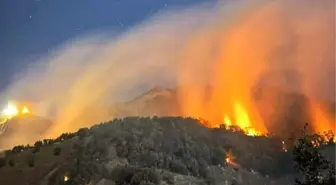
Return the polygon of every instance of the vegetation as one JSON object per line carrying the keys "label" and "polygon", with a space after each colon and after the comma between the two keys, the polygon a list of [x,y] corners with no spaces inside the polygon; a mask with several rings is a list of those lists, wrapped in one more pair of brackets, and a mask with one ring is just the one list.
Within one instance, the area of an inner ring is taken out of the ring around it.
{"label": "vegetation", "polygon": [[299,172],[299,177],[295,180],[297,185],[335,185],[335,169],[332,163],[326,160],[319,151],[319,147],[324,144],[331,144],[330,142],[326,143],[322,142],[321,135],[315,134],[310,135],[306,133],[306,130],[304,130],[301,138],[299,138],[293,150],[294,159],[296,162],[296,168]]}
{"label": "vegetation", "polygon": [[[117,185],[159,184],[163,182],[167,184],[177,184],[184,181],[190,184],[219,184],[228,179],[231,183],[242,184],[254,183],[269,184],[274,180],[289,176],[298,175],[297,184],[307,185],[316,182],[316,174],[320,175],[321,169],[327,170],[323,182],[331,182],[334,178],[333,173],[329,173],[331,165],[318,153],[319,147],[310,141],[318,141],[325,136],[317,135],[311,136],[305,135],[297,141],[294,147],[287,152],[283,152],[281,141],[276,138],[258,137],[248,137],[238,130],[231,128],[208,129],[201,124],[199,120],[191,118],[172,117],[150,118],[128,117],[123,119],[117,119],[88,128],[83,128],[74,133],[65,133],[55,139],[46,139],[37,142],[32,146],[17,146],[5,153],[4,161],[14,168],[22,168],[20,156],[26,156],[24,165],[30,168],[29,172],[36,170],[42,170],[32,183],[37,185],[46,175],[50,184],[96,184],[104,179]],[[234,165],[226,160],[228,154],[233,156]],[[327,147],[334,143],[319,143]],[[289,184],[289,182],[279,181],[279,184]],[[292,167],[296,164],[298,172]],[[3,172],[4,168],[0,168],[0,173]],[[68,179],[64,180],[65,174]],[[50,164],[46,166],[47,160]],[[29,177],[35,175],[25,175]],[[10,184],[20,184],[11,182]]]}

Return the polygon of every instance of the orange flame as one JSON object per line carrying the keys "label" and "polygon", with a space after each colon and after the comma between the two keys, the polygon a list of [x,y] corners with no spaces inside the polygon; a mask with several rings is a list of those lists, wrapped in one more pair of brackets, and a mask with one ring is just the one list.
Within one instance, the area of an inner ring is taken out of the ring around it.
{"label": "orange flame", "polygon": [[265,134],[252,127],[251,121],[249,116],[247,112],[243,106],[239,103],[238,102],[234,104],[233,110],[235,118],[235,122],[233,124],[228,114],[225,114],[223,120],[225,126],[227,127],[236,126],[243,130],[246,135],[253,136],[259,136]]}

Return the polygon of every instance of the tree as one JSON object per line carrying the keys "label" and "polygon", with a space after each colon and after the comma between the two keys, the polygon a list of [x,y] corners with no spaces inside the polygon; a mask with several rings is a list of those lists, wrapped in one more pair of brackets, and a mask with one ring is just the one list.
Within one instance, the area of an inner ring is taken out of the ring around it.
{"label": "tree", "polygon": [[43,142],[41,141],[36,141],[34,145],[34,146],[39,148],[43,146]]}
{"label": "tree", "polygon": [[18,153],[24,150],[25,147],[23,145],[19,145],[14,147],[13,147],[12,151],[14,152],[12,153]]}
{"label": "tree", "polygon": [[296,180],[296,185],[335,185],[335,169],[332,164],[323,157],[319,151],[319,145],[316,145],[316,141],[321,137],[317,134],[308,135],[306,132],[307,124],[306,125],[301,136],[294,145],[293,152],[294,159],[296,163],[296,168],[300,174]]}
{"label": "tree", "polygon": [[78,130],[77,135],[81,138],[83,138],[89,135],[89,129],[87,128],[82,128]]}

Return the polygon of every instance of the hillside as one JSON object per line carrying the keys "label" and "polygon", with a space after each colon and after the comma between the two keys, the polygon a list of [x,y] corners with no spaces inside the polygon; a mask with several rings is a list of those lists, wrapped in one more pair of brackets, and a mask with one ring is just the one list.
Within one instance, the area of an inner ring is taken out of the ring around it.
{"label": "hillside", "polygon": [[[73,134],[64,134],[55,141],[44,140],[41,146],[37,143],[39,149],[13,150],[18,152],[6,153],[6,165],[0,168],[0,184],[14,184],[18,185],[31,183],[44,185],[59,184],[90,184],[94,185],[113,184],[137,184],[141,181],[145,184],[222,184],[227,181],[237,184],[283,184],[288,181],[292,181],[293,172],[291,154],[282,151],[281,141],[264,137],[248,137],[240,133],[221,129],[209,129],[203,126],[196,120],[189,118],[167,117],[160,118],[156,117],[152,118],[126,117],[127,118],[96,125],[89,129],[82,129]],[[234,163],[228,163],[225,158],[229,153],[234,157],[230,158]],[[56,148],[61,151],[59,155],[54,154]],[[67,182],[63,182],[65,175],[69,178]]]}
{"label": "hillside", "polygon": [[41,138],[41,137],[47,130],[52,124],[52,121],[42,117],[37,116],[30,114],[26,115],[21,115],[17,117],[15,117],[9,120],[1,125],[2,129],[2,133],[0,135],[0,149],[6,149],[13,146],[13,145],[22,144],[27,144],[35,141]]}

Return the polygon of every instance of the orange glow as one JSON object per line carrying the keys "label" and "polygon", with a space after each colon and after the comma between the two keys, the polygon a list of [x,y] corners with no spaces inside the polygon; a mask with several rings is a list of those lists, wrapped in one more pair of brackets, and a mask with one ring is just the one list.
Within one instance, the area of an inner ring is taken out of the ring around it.
{"label": "orange glow", "polygon": [[231,152],[227,152],[225,158],[226,163],[235,167],[236,167],[240,166],[235,162],[234,161],[235,157]]}
{"label": "orange glow", "polygon": [[[335,120],[334,120],[331,118],[323,111],[321,106],[315,103],[312,107],[311,105],[311,113],[313,117],[313,130],[314,132],[323,134],[325,132],[332,131],[333,134],[335,134]],[[336,136],[334,136],[333,139],[334,142],[336,142]],[[330,139],[329,138],[325,138],[326,141]]]}
{"label": "orange glow", "polygon": [[26,114],[30,113],[29,109],[25,106],[22,108],[21,114]]}

